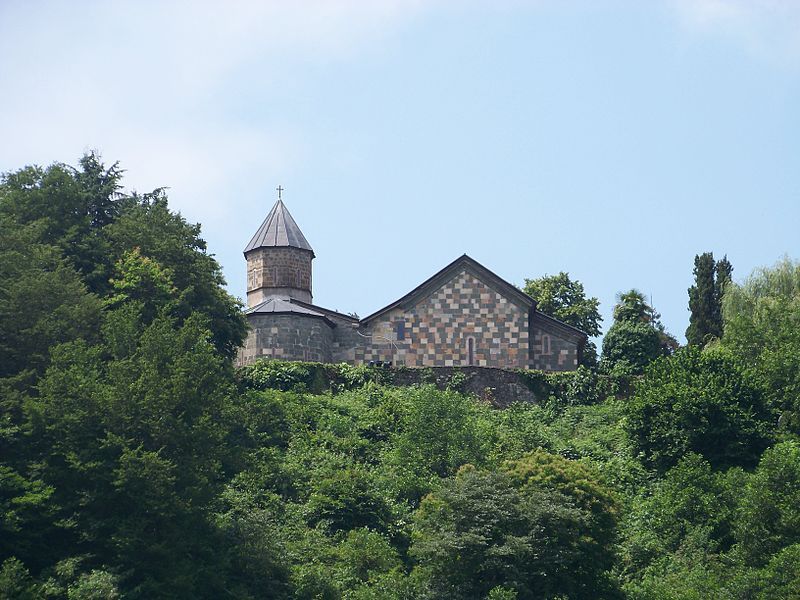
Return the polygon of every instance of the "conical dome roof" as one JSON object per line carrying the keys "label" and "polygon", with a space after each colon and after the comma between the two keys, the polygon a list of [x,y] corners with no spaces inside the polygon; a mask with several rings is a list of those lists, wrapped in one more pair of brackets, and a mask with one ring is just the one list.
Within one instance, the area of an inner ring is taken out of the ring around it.
{"label": "conical dome roof", "polygon": [[313,252],[313,250],[280,198],[273,207],[260,227],[248,244],[244,251],[245,254],[253,250],[264,247],[295,247]]}

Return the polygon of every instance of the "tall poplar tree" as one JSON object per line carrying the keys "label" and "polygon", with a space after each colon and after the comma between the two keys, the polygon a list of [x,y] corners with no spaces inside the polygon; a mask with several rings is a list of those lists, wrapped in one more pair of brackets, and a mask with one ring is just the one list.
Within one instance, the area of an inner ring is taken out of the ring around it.
{"label": "tall poplar tree", "polygon": [[712,251],[695,256],[694,267],[695,284],[688,290],[689,297],[690,323],[686,333],[688,345],[703,345],[711,338],[721,338],[723,329],[721,305],[725,285],[730,281],[733,268],[726,256],[716,263]]}
{"label": "tall poplar tree", "polygon": [[724,324],[722,314],[722,309],[723,295],[726,287],[731,281],[733,268],[726,255],[716,263],[715,291],[720,327],[720,335],[722,332]]}

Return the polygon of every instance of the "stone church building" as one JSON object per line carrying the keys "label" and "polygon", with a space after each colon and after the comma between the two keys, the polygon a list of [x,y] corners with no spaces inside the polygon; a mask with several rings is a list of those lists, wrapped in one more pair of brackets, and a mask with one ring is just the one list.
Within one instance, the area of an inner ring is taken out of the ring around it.
{"label": "stone church building", "polygon": [[244,250],[247,266],[247,318],[251,329],[237,360],[241,366],[262,358],[359,364],[380,361],[412,367],[471,366],[558,371],[575,370],[587,337],[585,333],[537,310],[533,299],[467,255],[458,258],[402,297],[365,318],[360,319],[315,305],[312,296],[312,261],[315,257],[314,251],[280,198]]}

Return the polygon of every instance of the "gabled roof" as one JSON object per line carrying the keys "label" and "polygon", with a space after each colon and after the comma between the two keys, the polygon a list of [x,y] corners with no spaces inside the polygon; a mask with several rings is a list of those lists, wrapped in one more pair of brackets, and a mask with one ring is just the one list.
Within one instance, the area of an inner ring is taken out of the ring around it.
{"label": "gabled roof", "polygon": [[588,335],[581,330],[571,325],[553,317],[542,312],[538,311],[534,314],[534,319],[555,328],[569,335],[582,339],[588,339]]}
{"label": "gabled roof", "polygon": [[268,314],[296,314],[300,315],[320,318],[327,322],[330,326],[335,327],[335,324],[324,314],[307,307],[298,305],[292,302],[290,298],[285,298],[277,296],[269,296],[264,301],[253,307],[245,311],[245,315]]}
{"label": "gabled roof", "polygon": [[398,307],[409,308],[444,284],[461,271],[466,271],[471,273],[481,280],[489,284],[495,289],[528,310],[535,309],[536,304],[535,300],[470,257],[464,254],[435,274],[401,298],[389,305],[362,319],[361,323],[366,323]]}
{"label": "gabled roof", "polygon": [[264,247],[294,247],[314,252],[298,226],[280,198],[273,207],[260,227],[248,244],[244,251],[245,254],[253,250]]}

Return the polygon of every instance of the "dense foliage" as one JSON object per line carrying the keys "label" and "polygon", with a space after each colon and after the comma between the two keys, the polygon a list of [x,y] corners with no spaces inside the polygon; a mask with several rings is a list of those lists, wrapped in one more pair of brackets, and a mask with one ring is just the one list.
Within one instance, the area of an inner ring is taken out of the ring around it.
{"label": "dense foliage", "polygon": [[[61,165],[6,175],[0,193],[0,598],[105,599],[127,598],[428,599],[532,599],[796,598],[800,583],[800,446],[797,436],[800,340],[800,267],[787,260],[725,290],[725,329],[720,343],[667,353],[660,337],[659,358],[641,363],[631,391],[614,376],[583,368],[568,376],[528,372],[525,377],[542,402],[516,403],[502,410],[460,391],[458,376],[399,388],[388,370],[338,365],[268,362],[235,372],[231,357],[245,330],[239,307],[224,291],[218,265],[206,252],[198,229],[170,211],[162,192],[141,196],[122,194],[119,171],[88,155],[77,170]],[[639,293],[623,300],[614,322],[645,325],[658,334],[657,317]]]}
{"label": "dense foliage", "polygon": [[618,302],[614,308],[614,321],[603,341],[600,368],[605,372],[617,375],[640,375],[648,365],[658,357],[671,355],[678,347],[677,340],[667,332],[660,320],[660,316],[652,306],[646,302],[644,295],[635,288],[618,295]]}
{"label": "dense foliage", "polygon": [[722,345],[734,353],[752,376],[759,381],[765,390],[771,405],[780,412],[780,422],[783,427],[794,434],[800,434],[800,263],[785,258],[773,267],[758,270],[741,285],[731,285],[726,290],[723,306],[725,329]]}

